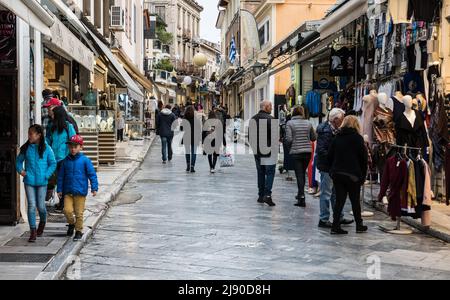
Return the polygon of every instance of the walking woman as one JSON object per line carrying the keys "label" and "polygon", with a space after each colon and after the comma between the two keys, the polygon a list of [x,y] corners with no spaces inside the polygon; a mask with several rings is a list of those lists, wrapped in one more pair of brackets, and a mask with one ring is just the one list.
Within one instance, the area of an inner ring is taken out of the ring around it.
{"label": "walking woman", "polygon": [[[56,185],[57,180],[57,172],[59,171],[62,161],[68,156],[69,152],[69,148],[67,143],[73,135],[77,135],[73,125],[67,121],[67,113],[64,108],[60,106],[53,109],[54,116],[50,133],[47,137],[47,142],[53,151],[57,165],[57,169],[55,173],[50,181],[48,189],[53,190]],[[62,211],[64,204],[64,198],[61,198],[57,210]]]}
{"label": "walking woman", "polygon": [[125,125],[125,120],[123,116],[123,111],[122,113],[121,111],[117,113],[117,141],[119,142],[123,142],[124,133]]}
{"label": "walking woman", "polygon": [[[208,116],[208,120],[205,125],[207,126],[203,130],[204,137],[203,138],[203,146],[204,150],[207,155],[210,168],[211,175],[217,171],[215,170],[220,150],[220,146],[215,142],[220,139],[216,136],[218,127],[222,125],[219,119],[218,120],[214,111],[210,111]],[[218,145],[219,149],[216,149]]]}
{"label": "walking woman", "polygon": [[[37,236],[42,236],[46,225],[47,215],[45,200],[46,196],[48,180],[56,170],[56,162],[54,154],[52,150],[45,141],[44,130],[41,125],[32,125],[28,131],[28,140],[20,149],[20,153],[16,160],[16,170],[23,178],[28,205],[28,219],[30,230],[30,235],[29,242],[35,242]],[[36,227],[36,208],[39,212],[39,219],[40,217],[39,227]]]}
{"label": "walking woman", "polygon": [[368,159],[368,154],[361,132],[359,121],[356,116],[346,116],[337,135],[330,145],[328,156],[328,160],[331,167],[330,172],[336,192],[336,203],[333,212],[333,221],[331,234],[345,234],[349,233],[340,227],[340,217],[348,195],[352,205],[353,214],[356,224],[356,233],[366,232],[368,228],[363,225],[363,221],[361,216],[360,193],[361,187],[364,183],[367,171]]}
{"label": "walking woman", "polygon": [[294,205],[301,207],[305,207],[306,205],[304,188],[305,186],[305,176],[308,165],[311,159],[312,147],[312,142],[316,140],[316,134],[312,125],[309,121],[304,119],[304,110],[301,106],[296,106],[293,111],[291,120],[286,123],[286,142],[290,149],[289,153],[292,157],[294,164],[294,168],[296,176],[298,189],[297,197],[296,198],[298,202]]}
{"label": "walking woman", "polygon": [[200,143],[201,139],[201,122],[196,115],[195,108],[191,105],[187,106],[185,111],[184,118],[180,127],[181,131],[184,131],[184,134],[182,142],[185,148],[186,162],[187,166],[186,171],[187,172],[195,173],[196,154],[197,148]]}

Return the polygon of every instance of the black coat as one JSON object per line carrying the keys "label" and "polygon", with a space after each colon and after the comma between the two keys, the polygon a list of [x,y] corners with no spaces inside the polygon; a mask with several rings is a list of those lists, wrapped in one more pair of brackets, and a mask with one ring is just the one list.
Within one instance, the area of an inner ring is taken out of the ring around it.
{"label": "black coat", "polygon": [[176,120],[176,116],[168,109],[163,109],[162,111],[158,113],[156,120],[157,129],[157,133],[162,137],[172,137],[174,136],[174,132],[172,129],[172,123]]}
{"label": "black coat", "polygon": [[368,153],[363,138],[355,129],[349,128],[342,128],[335,138],[332,142],[328,154],[328,161],[330,165],[330,172],[331,176],[338,174],[348,176],[353,179],[353,181],[363,184],[366,177],[368,165]]}
{"label": "black coat", "polygon": [[[271,151],[267,154],[261,154],[261,148],[272,147],[272,134],[278,134],[278,125],[272,133],[272,126],[271,124],[274,117],[270,114],[262,110],[252,118],[256,124],[256,128],[252,128],[251,122],[250,124],[248,134],[250,146],[258,148],[256,149],[252,149],[255,154],[255,156],[260,158],[263,157],[271,157]],[[260,120],[267,120],[267,141],[260,141]],[[257,141],[255,145],[251,145],[253,141]]]}
{"label": "black coat", "polygon": [[318,170],[322,172],[329,172],[330,168],[330,164],[328,162],[328,154],[329,148],[331,144],[335,137],[332,130],[331,126],[328,122],[324,122],[317,127],[317,134],[316,157],[316,165]]}

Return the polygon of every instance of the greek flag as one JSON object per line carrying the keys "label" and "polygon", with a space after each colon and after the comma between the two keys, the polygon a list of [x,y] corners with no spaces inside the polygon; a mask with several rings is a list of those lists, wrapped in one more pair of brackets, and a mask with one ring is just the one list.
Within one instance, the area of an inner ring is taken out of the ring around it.
{"label": "greek flag", "polygon": [[233,36],[231,41],[229,57],[229,60],[231,64],[234,64],[236,57],[236,47],[235,40],[234,36]]}

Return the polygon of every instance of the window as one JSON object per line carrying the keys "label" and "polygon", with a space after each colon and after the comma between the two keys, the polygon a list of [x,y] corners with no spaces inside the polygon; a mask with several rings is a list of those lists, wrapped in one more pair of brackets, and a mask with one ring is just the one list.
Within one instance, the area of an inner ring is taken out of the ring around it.
{"label": "window", "polygon": [[259,26],[258,33],[261,46],[262,47],[268,44],[268,43],[270,39],[270,32],[269,21],[266,21],[260,28]]}
{"label": "window", "polygon": [[83,0],[83,12],[85,16],[90,16],[91,14],[91,5],[90,0]]}
{"label": "window", "polygon": [[134,5],[133,8],[133,22],[134,26],[133,30],[134,36],[134,43],[138,42],[137,41],[137,12],[136,5]]}
{"label": "window", "polygon": [[264,101],[266,97],[265,92],[265,88],[260,88],[258,91],[258,101],[260,102]]}
{"label": "window", "polygon": [[164,22],[166,21],[166,17],[165,6],[155,6],[155,12]]}

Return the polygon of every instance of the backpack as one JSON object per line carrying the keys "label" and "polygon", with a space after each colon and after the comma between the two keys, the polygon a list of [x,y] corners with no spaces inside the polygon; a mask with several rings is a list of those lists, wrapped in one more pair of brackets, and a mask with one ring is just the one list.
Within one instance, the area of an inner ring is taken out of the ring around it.
{"label": "backpack", "polygon": [[79,134],[79,131],[78,126],[74,118],[68,114],[67,117],[67,121],[71,124],[72,124],[74,128],[77,135]]}

